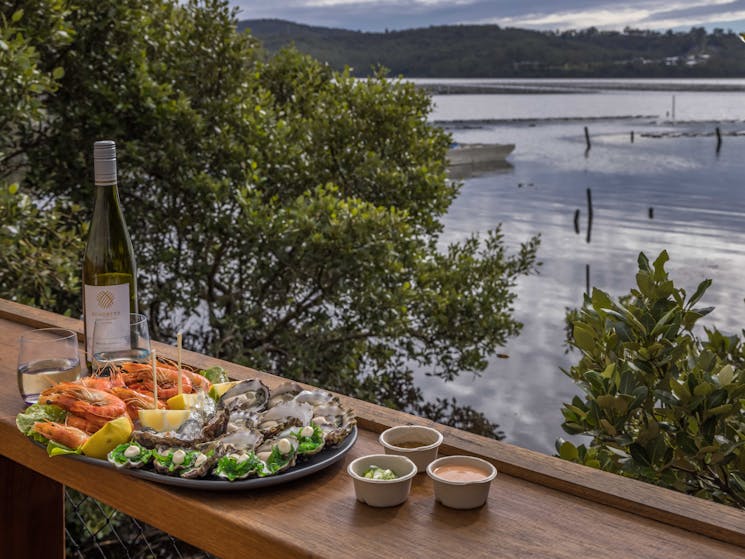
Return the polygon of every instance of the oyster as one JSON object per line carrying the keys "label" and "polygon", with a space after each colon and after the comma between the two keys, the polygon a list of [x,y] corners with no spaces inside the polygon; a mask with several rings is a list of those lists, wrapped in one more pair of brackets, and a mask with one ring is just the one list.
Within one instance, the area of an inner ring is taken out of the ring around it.
{"label": "oyster", "polygon": [[271,391],[271,395],[267,404],[267,408],[271,408],[281,403],[294,399],[297,395],[303,391],[303,387],[293,381],[288,381],[281,384]]}
{"label": "oyster", "polygon": [[133,441],[120,444],[108,453],[107,460],[119,468],[123,467],[136,469],[146,465],[152,460],[152,451],[135,442]]}
{"label": "oyster", "polygon": [[219,401],[219,405],[231,412],[239,410],[242,411],[260,411],[266,408],[270,393],[267,386],[257,379],[252,379],[239,382],[224,393]]}
{"label": "oyster", "polygon": [[257,426],[258,430],[262,432],[265,437],[271,437],[289,427],[295,426],[300,427],[308,425],[313,417],[313,408],[310,404],[300,403],[292,400],[290,401],[281,403],[260,414],[258,419]]}
{"label": "oyster", "polygon": [[279,435],[278,438],[290,436],[295,438],[298,442],[297,454],[300,456],[309,456],[319,453],[324,447],[325,443],[324,432],[318,425],[313,424],[302,427],[293,429],[291,428],[286,430]]}
{"label": "oyster", "polygon": [[229,413],[229,418],[227,423],[225,432],[230,433],[243,430],[252,430],[256,429],[260,420],[260,416],[257,412],[237,410]]}
{"label": "oyster", "polygon": [[172,431],[162,432],[147,428],[133,431],[131,438],[146,448],[166,447],[171,446],[177,447],[186,446],[192,446],[208,439],[203,430],[204,426],[203,420],[197,413],[193,413],[178,429]]}
{"label": "oyster", "polygon": [[312,423],[319,426],[324,431],[325,440],[327,445],[332,446],[338,444],[348,436],[356,423],[356,419],[354,413],[350,410],[343,407],[337,403],[332,403],[313,408],[314,412],[313,416]]}
{"label": "oyster", "polygon": [[313,406],[318,406],[333,403],[339,403],[339,398],[327,391],[317,389],[315,390],[304,390],[300,392],[295,396],[294,400],[303,403],[307,403]]}
{"label": "oyster", "polygon": [[202,450],[212,450],[220,457],[230,454],[252,452],[257,446],[261,444],[264,438],[258,430],[238,430],[224,435],[214,441],[210,441],[198,446]]}
{"label": "oyster", "polygon": [[248,453],[233,453],[220,457],[212,473],[216,476],[231,481],[257,476],[264,470],[264,463],[259,460],[253,452]]}
{"label": "oyster", "polygon": [[259,475],[264,476],[276,474],[294,466],[297,457],[298,441],[293,437],[283,437],[279,438],[266,440],[256,451],[256,456],[264,465],[263,472],[259,472]]}
{"label": "oyster", "polygon": [[194,478],[203,477],[209,470],[217,459],[212,451],[204,452],[194,449],[169,447],[171,448],[158,448],[153,454],[153,464],[157,472],[169,475],[178,475],[185,478]]}

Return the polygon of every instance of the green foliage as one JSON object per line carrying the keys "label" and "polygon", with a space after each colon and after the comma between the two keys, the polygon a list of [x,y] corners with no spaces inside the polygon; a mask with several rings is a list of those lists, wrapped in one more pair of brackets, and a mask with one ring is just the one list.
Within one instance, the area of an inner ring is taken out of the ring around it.
{"label": "green foliage", "polygon": [[[278,20],[250,20],[238,22],[239,30],[248,30],[263,42],[270,52],[275,52],[290,44],[337,69],[350,65],[358,76],[370,75],[381,64],[394,74],[415,77],[478,78],[493,77],[738,77],[745,73],[745,64],[738,34],[717,29],[708,34],[703,28],[664,33],[648,30],[600,31],[594,28],[558,32],[505,28],[494,25],[451,25],[378,33],[314,27]],[[695,64],[688,64],[690,55]]]}
{"label": "green foliage", "polygon": [[79,307],[80,287],[80,263],[77,257],[83,250],[86,227],[78,222],[75,215],[80,209],[77,205],[60,199],[53,203],[39,204],[28,195],[20,191],[17,182],[9,185],[0,185],[0,294],[7,299],[69,315]]}
{"label": "green foliage", "polygon": [[712,282],[705,279],[690,297],[669,278],[664,268],[669,256],[663,251],[652,265],[643,253],[639,256],[635,288],[618,303],[596,288],[579,311],[569,316],[572,332],[569,344],[583,353],[579,363],[566,372],[585,393],[562,406],[566,433],[592,436],[590,444],[577,447],[567,441],[557,440],[557,452],[563,458],[735,506],[745,508],[745,347],[738,336],[726,336],[717,330],[705,329],[706,339],[700,340],[694,332],[695,323],[713,309],[696,306]]}
{"label": "green foliage", "polygon": [[[55,84],[43,97],[44,136],[23,150],[25,165],[21,185],[38,200],[66,200],[81,207],[66,216],[86,224],[93,199],[90,154],[95,139],[114,138],[118,144],[121,196],[138,261],[140,306],[149,316],[153,338],[167,341],[182,329],[187,347],[397,408],[435,414],[441,421],[484,428],[499,437],[496,427],[476,412],[449,402],[427,407],[414,383],[415,366],[448,380],[463,372],[484,370],[487,357],[521,328],[511,315],[515,280],[533,269],[538,239],[530,239],[513,255],[506,254],[500,229],[438,251],[441,220],[460,188],[446,178],[445,155],[451,138],[427,122],[431,100],[409,83],[387,78],[381,71],[363,82],[289,49],[267,59],[251,36],[237,32],[234,15],[223,0],[180,3],[164,0],[80,0],[64,20],[75,32],[47,58],[40,55],[39,68],[60,67]],[[81,252],[76,246],[54,252],[77,269]],[[70,295],[79,296],[78,282],[64,276]]]}

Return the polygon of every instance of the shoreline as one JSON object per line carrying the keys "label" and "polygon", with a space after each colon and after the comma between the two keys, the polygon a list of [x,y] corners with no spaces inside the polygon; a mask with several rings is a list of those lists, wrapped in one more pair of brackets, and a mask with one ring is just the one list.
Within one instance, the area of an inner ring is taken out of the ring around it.
{"label": "shoreline", "polygon": [[[583,78],[556,80],[545,80],[538,78],[534,80],[516,80],[512,78],[492,78],[505,81],[491,83],[474,79],[472,84],[450,78],[442,78],[442,82],[432,78],[408,78],[417,87],[432,95],[485,94],[523,94],[530,95],[553,94],[583,94],[616,91],[723,92],[745,92],[745,81],[738,83],[722,83],[686,81],[657,81],[660,79],[651,79],[647,82],[634,78],[627,80],[612,78],[599,78],[595,81],[591,78]],[[417,80],[427,79],[426,83]]]}

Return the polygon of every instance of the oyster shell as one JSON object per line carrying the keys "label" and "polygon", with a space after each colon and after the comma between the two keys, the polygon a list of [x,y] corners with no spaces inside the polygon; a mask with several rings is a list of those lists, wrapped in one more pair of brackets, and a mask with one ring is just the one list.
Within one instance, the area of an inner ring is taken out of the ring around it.
{"label": "oyster shell", "polygon": [[271,437],[289,427],[295,426],[300,427],[308,425],[313,417],[313,406],[292,400],[278,404],[274,407],[259,414],[257,425],[258,430],[262,432],[265,437]]}
{"label": "oyster shell", "polygon": [[264,437],[258,430],[238,430],[231,433],[226,434],[213,441],[210,441],[199,446],[199,450],[213,450],[217,456],[221,457],[230,454],[251,452],[264,441]]}
{"label": "oyster shell", "polygon": [[267,408],[271,408],[281,403],[294,399],[297,395],[303,391],[303,387],[293,381],[288,381],[281,384],[271,391],[271,394],[267,404]]}
{"label": "oyster shell", "polygon": [[252,379],[239,382],[224,393],[219,401],[219,405],[231,412],[239,410],[242,411],[260,411],[266,408],[270,393],[267,386],[257,379]]}
{"label": "oyster shell", "polygon": [[259,460],[253,452],[247,453],[231,453],[219,458],[212,474],[218,477],[232,481],[258,476],[260,472],[264,472],[264,463]]}
{"label": "oyster shell", "polygon": [[295,396],[294,400],[301,403],[307,403],[315,407],[332,403],[339,403],[339,398],[329,392],[324,390],[317,389],[315,390],[304,390],[300,392]]}
{"label": "oyster shell", "polygon": [[257,426],[260,420],[260,416],[257,412],[236,410],[230,413],[225,432],[230,433],[242,430],[252,430],[257,429]]}
{"label": "oyster shell", "polygon": [[336,403],[332,403],[313,408],[314,412],[312,422],[320,427],[324,432],[326,444],[330,446],[338,444],[348,436],[356,423],[356,419],[352,410],[347,409]]}
{"label": "oyster shell", "polygon": [[320,452],[325,447],[325,438],[323,430],[317,425],[311,424],[303,427],[291,428],[286,430],[279,434],[277,438],[288,437],[294,437],[298,442],[297,454],[300,456],[311,456]]}
{"label": "oyster shell", "polygon": [[152,459],[152,451],[133,441],[119,445],[107,454],[107,460],[119,468],[130,468],[135,469],[140,468],[148,464]]}
{"label": "oyster shell", "polygon": [[153,463],[156,471],[163,474],[175,476],[176,475],[189,479],[203,477],[210,469],[216,460],[213,452],[204,452],[194,449],[174,447],[159,447],[153,454]]}
{"label": "oyster shell", "polygon": [[266,440],[262,444],[256,451],[256,456],[264,465],[263,472],[259,472],[259,476],[273,475],[288,469],[295,465],[298,447],[298,441],[293,437],[278,437],[278,438]]}
{"label": "oyster shell", "polygon": [[206,440],[203,430],[203,421],[197,416],[192,416],[180,426],[177,430],[165,432],[161,432],[146,428],[132,432],[131,439],[137,442],[146,448],[153,449],[157,447],[180,447],[184,446],[189,447]]}

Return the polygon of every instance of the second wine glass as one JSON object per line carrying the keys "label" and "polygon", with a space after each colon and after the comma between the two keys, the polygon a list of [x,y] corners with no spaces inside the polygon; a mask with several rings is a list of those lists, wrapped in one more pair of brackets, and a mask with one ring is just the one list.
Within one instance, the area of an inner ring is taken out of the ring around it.
{"label": "second wine glass", "polygon": [[129,328],[124,330],[120,329],[114,320],[102,319],[96,319],[94,325],[92,347],[92,364],[94,372],[103,370],[108,366],[128,361],[139,362],[146,362],[150,359],[151,345],[148,324],[145,315],[132,312],[129,319]]}

